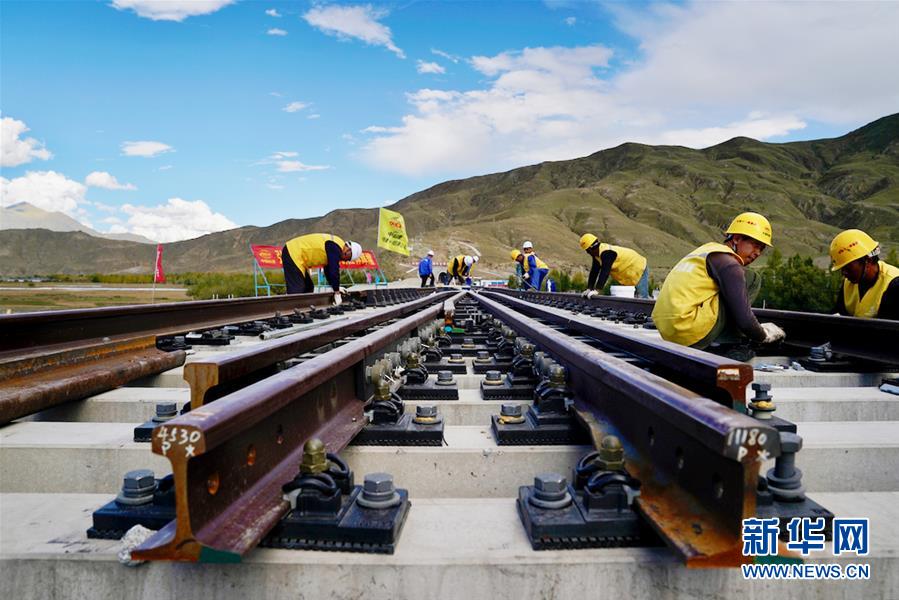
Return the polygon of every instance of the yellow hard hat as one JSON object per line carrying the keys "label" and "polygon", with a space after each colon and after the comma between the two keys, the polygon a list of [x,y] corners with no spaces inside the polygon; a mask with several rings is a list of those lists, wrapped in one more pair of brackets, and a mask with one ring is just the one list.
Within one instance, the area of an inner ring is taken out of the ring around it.
{"label": "yellow hard hat", "polygon": [[580,241],[580,247],[585,251],[596,243],[598,242],[598,237],[590,233],[586,233],[581,236]]}
{"label": "yellow hard hat", "polygon": [[751,212],[744,212],[737,216],[726,231],[727,234],[739,234],[748,236],[763,243],[772,248],[772,228],[767,218],[757,213]]}
{"label": "yellow hard hat", "polygon": [[521,252],[517,249],[513,249],[511,252],[511,257],[513,261],[517,261],[518,257],[521,256]]}
{"label": "yellow hard hat", "polygon": [[831,271],[839,270],[849,263],[862,257],[875,255],[879,246],[878,242],[862,231],[857,229],[848,229],[835,236],[830,245],[830,255],[832,263]]}

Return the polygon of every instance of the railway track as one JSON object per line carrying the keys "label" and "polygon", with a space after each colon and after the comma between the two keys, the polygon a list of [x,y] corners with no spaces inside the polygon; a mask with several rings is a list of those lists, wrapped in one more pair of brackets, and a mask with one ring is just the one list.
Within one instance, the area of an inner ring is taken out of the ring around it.
{"label": "railway track", "polygon": [[[875,576],[855,584],[875,596],[889,595],[897,586],[897,546],[886,533],[895,526],[899,496],[899,397],[878,390],[886,364],[899,362],[896,349],[874,336],[865,350],[845,322],[829,341],[839,360],[831,370],[772,372],[664,342],[642,324],[650,304],[605,298],[587,301],[571,295],[410,290],[356,298],[359,310],[303,323],[328,297],[189,307],[169,322],[161,311],[144,319],[136,307],[108,311],[65,311],[55,337],[52,324],[36,316],[0,322],[5,357],[29,355],[33,372],[41,372],[41,359],[75,347],[166,338],[154,351],[184,362],[69,399],[48,388],[42,401],[6,413],[11,423],[0,429],[0,501],[4,507],[2,560],[13,575],[0,584],[4,596],[39,596],[27,587],[50,568],[58,578],[80,580],[89,563],[101,597],[128,595],[115,587],[128,579],[168,596],[163,579],[174,575],[171,561],[244,563],[179,576],[186,590],[223,590],[212,580],[225,574],[239,590],[274,582],[309,585],[339,595],[495,595],[572,594],[607,580],[627,581],[620,593],[656,594],[672,587],[697,596],[754,589],[786,590],[786,582],[745,582],[735,570],[690,569],[743,564],[741,530],[744,517],[786,515],[777,476],[759,491],[759,476],[773,469],[782,476],[796,459],[809,497],[802,510],[872,518]],[[165,519],[132,556],[152,564],[124,577],[114,558],[117,541],[85,537],[99,507],[142,486],[156,489],[143,499]],[[226,327],[236,334],[229,346],[166,347],[177,334]],[[823,343],[811,316],[772,315],[802,347]],[[241,336],[236,324],[269,319],[279,323],[297,308],[296,320],[278,337]],[[821,582],[790,593],[813,598],[849,584]],[[129,441],[133,428],[146,420],[153,431],[150,444]],[[152,422],[157,401],[190,410]],[[309,530],[308,516],[339,519],[339,527]],[[586,523],[565,520],[545,503],[588,515]],[[284,550],[279,548],[389,552],[393,556]],[[155,475],[126,478],[126,490],[119,489],[125,471],[150,467]],[[343,574],[339,584],[314,583],[337,569]],[[0,388],[0,415],[12,388],[6,380]],[[48,524],[37,529],[23,524],[45,514]],[[778,552],[785,561],[797,557],[782,542]],[[41,330],[32,341],[20,340],[29,326]],[[757,360],[790,364],[796,355]],[[452,364],[465,365],[464,373],[449,374]],[[108,361],[91,357],[89,371]],[[861,373],[845,370],[841,354]],[[770,417],[769,393],[779,409]],[[478,364],[497,367],[477,375]],[[797,454],[795,431],[805,440]]]}

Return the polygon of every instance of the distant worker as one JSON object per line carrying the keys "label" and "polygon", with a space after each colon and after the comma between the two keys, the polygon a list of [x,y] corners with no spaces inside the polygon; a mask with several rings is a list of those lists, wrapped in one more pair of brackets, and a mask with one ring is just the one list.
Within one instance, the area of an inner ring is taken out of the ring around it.
{"label": "distant worker", "polygon": [[542,283],[546,278],[550,269],[535,253],[525,254],[514,248],[511,252],[512,259],[522,266],[522,279],[525,288],[532,289],[536,291],[540,291]]}
{"label": "distant worker", "polygon": [[314,233],[293,238],[286,243],[282,250],[282,260],[287,294],[312,293],[315,289],[309,272],[311,268],[321,267],[329,284],[335,293],[335,303],[341,304],[341,295],[347,291],[340,287],[340,261],[356,260],[362,255],[362,248],[360,244],[350,241],[346,242],[341,238],[332,234]]}
{"label": "distant worker", "polygon": [[636,286],[636,296],[640,298],[649,298],[649,269],[647,263],[647,259],[632,249],[600,242],[596,235],[589,233],[584,233],[580,239],[580,245],[593,259],[584,296],[590,298],[598,295],[605,285],[609,277],[620,285]]}
{"label": "distant worker", "polygon": [[522,251],[525,255],[530,254],[534,252],[533,245],[531,241],[525,241],[522,246]]}
{"label": "distant worker", "polygon": [[459,255],[450,261],[448,272],[450,279],[454,279],[458,284],[471,285],[471,274],[473,267],[478,261],[480,257],[465,255]]}
{"label": "distant worker", "polygon": [[838,294],[836,312],[843,315],[867,318],[875,318],[899,320],[899,268],[879,260],[880,245],[862,230],[850,229],[840,233],[831,241],[830,254],[832,261],[832,271],[840,270],[844,278],[841,293]]}
{"label": "distant worker", "polygon": [[419,275],[421,279],[421,287],[434,287],[435,281],[432,262],[434,254],[434,250],[429,250],[427,254],[420,262],[418,268]]}
{"label": "distant worker", "polygon": [[664,340],[700,349],[705,349],[740,360],[749,360],[754,354],[747,341],[772,343],[785,338],[784,330],[772,323],[759,324],[750,307],[761,288],[761,278],[753,272],[745,269],[772,243],[772,231],[769,221],[758,213],[746,212],[737,216],[726,231],[723,243],[710,242],[695,249],[677,263],[666,278],[652,314],[653,320]]}

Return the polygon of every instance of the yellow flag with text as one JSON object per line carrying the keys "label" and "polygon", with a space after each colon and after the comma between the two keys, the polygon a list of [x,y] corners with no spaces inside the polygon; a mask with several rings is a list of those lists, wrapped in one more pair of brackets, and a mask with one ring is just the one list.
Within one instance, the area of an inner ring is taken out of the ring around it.
{"label": "yellow flag with text", "polygon": [[384,208],[380,208],[379,217],[378,242],[377,246],[409,257],[408,240],[403,217],[399,212],[392,211]]}

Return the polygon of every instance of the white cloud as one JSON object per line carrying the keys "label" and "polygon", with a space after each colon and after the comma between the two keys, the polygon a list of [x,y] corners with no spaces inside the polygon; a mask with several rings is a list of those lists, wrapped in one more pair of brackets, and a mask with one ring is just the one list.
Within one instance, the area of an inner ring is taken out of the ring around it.
{"label": "white cloud", "polygon": [[269,183],[265,185],[270,189],[275,190],[283,190],[285,186],[279,184],[273,183]]}
{"label": "white cloud", "polygon": [[123,184],[119,183],[114,176],[107,172],[94,171],[90,173],[85,179],[85,184],[91,187],[95,187],[112,190],[119,190],[132,191],[138,188],[131,183]]}
{"label": "white cloud", "polygon": [[454,63],[459,63],[462,57],[448,53],[439,49],[432,48],[431,52],[436,55],[449,60]]}
{"label": "white cloud", "polygon": [[291,113],[297,112],[311,105],[310,104],[298,101],[294,101],[285,106],[282,110],[286,112]]}
{"label": "white cloud", "polygon": [[133,10],[138,16],[156,21],[175,21],[180,22],[189,17],[211,14],[234,2],[236,0],[112,0],[110,6],[120,10]]}
{"label": "white cloud", "polygon": [[275,97],[282,97],[282,94],[278,92],[272,91],[274,92],[269,92],[269,95]]}
{"label": "white cloud", "polygon": [[274,36],[284,36],[288,35],[288,31],[278,28],[271,28],[266,31],[267,35]]}
{"label": "white cloud", "polygon": [[9,180],[0,176],[0,204],[7,206],[21,202],[27,202],[38,208],[51,212],[58,211],[65,213],[73,217],[78,217],[80,205],[85,202],[86,186],[79,182],[69,179],[62,174],[54,171],[43,171],[35,172],[29,171],[23,176]]}
{"label": "white cloud", "polygon": [[214,212],[203,200],[190,201],[175,197],[170,199],[164,204],[150,207],[125,204],[121,210],[127,217],[124,227],[119,227],[118,233],[131,232],[161,242],[170,242],[194,238],[210,233],[234,228],[238,226],[221,213]]}
{"label": "white cloud", "polygon": [[427,62],[422,60],[418,60],[416,67],[418,73],[423,74],[441,74],[445,73],[445,68],[435,62]]}
{"label": "white cloud", "polygon": [[293,158],[298,156],[298,153],[294,151],[278,151],[273,153],[270,157],[273,160],[280,160],[286,158]]}
{"label": "white cloud", "polygon": [[569,26],[574,26],[577,22],[577,21],[576,17],[571,16],[564,19],[564,23]]}
{"label": "white cloud", "polygon": [[170,145],[155,141],[127,141],[122,143],[121,147],[123,155],[127,156],[152,157],[165,153],[175,151]]}
{"label": "white cloud", "polygon": [[479,88],[464,90],[418,90],[406,95],[411,109],[396,123],[377,123],[367,129],[368,139],[361,150],[364,160],[377,167],[406,174],[462,175],[584,155],[628,141],[707,147],[739,135],[771,140],[801,129],[810,121],[855,127],[896,111],[899,101],[899,78],[882,76],[894,71],[899,42],[894,26],[899,20],[899,3],[821,3],[812,10],[802,3],[724,3],[690,2],[676,5],[653,4],[636,10],[632,4],[608,3],[619,28],[636,38],[641,53],[636,61],[625,55],[612,63],[612,51],[604,46],[532,48],[470,58],[469,64],[488,80]]}
{"label": "white cloud", "polygon": [[265,11],[265,14],[272,17],[281,17],[282,15],[275,9],[269,9]]}
{"label": "white cloud", "polygon": [[387,16],[387,12],[369,5],[348,6],[330,5],[312,7],[303,17],[309,24],[326,34],[334,36],[341,40],[358,39],[370,45],[383,46],[401,58],[405,58],[404,52],[393,43],[391,30],[378,21]]}
{"label": "white cloud", "polygon": [[308,165],[296,160],[281,160],[276,163],[279,172],[300,172],[326,170],[331,168],[330,166],[324,165]]}
{"label": "white cloud", "polygon": [[167,165],[164,165],[157,168],[157,171],[164,171],[169,170],[173,168],[173,165],[169,165],[171,164]]}
{"label": "white cloud", "polygon": [[3,117],[0,121],[0,166],[13,167],[30,162],[34,159],[47,160],[53,156],[44,146],[44,144],[33,138],[19,138],[30,129],[23,122],[9,117]]}
{"label": "white cloud", "polygon": [[319,119],[321,115],[319,114],[311,114],[307,116],[307,120],[308,119],[312,120]]}

